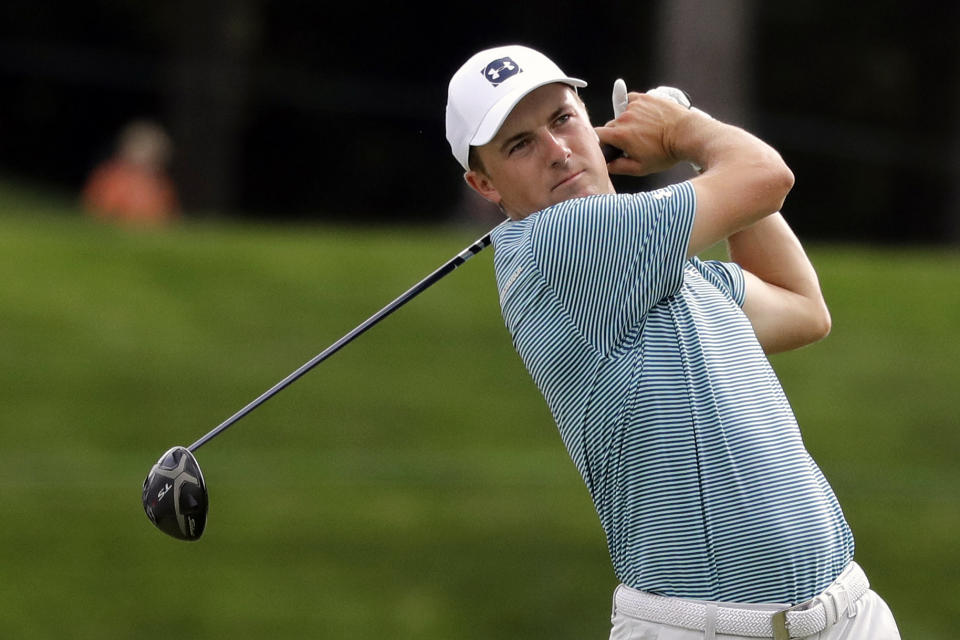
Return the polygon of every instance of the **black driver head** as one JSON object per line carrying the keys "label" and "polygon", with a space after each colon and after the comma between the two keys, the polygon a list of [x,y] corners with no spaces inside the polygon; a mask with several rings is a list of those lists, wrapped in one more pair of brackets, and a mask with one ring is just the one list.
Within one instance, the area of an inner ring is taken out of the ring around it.
{"label": "black driver head", "polygon": [[208,495],[199,465],[190,450],[181,446],[175,446],[164,453],[152,468],[144,481],[142,498],[144,510],[154,525],[162,531],[178,539],[191,541],[199,539],[205,528],[208,506]]}

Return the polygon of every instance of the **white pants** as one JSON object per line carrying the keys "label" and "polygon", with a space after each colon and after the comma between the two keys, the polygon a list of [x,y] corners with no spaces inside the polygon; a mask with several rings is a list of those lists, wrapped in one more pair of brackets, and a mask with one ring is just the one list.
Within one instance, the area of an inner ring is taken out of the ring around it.
{"label": "white pants", "polygon": [[[901,640],[893,615],[886,604],[876,593],[868,589],[856,602],[850,603],[848,610],[838,617],[821,632],[804,637],[810,640]],[[708,638],[719,640],[753,640],[756,636],[729,635],[702,629],[697,630],[650,621],[629,615],[617,607],[617,597],[615,597],[610,640],[701,640]],[[783,609],[783,605],[746,605],[734,603],[711,603],[720,608],[760,610],[769,612],[771,616],[777,611]],[[679,599],[665,599],[669,601],[684,602]],[[617,592],[628,588],[621,585]]]}

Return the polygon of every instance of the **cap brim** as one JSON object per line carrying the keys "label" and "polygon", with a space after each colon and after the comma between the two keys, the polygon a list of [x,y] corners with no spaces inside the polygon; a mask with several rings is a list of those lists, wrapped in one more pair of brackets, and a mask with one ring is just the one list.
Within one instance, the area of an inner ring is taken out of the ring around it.
{"label": "cap brim", "polygon": [[552,77],[531,85],[525,85],[521,88],[506,94],[489,110],[481,122],[477,130],[468,143],[472,146],[481,146],[488,143],[495,137],[503,123],[513,109],[526,95],[543,86],[554,83],[562,83],[577,88],[587,87],[587,83],[580,79],[564,77],[557,78]]}

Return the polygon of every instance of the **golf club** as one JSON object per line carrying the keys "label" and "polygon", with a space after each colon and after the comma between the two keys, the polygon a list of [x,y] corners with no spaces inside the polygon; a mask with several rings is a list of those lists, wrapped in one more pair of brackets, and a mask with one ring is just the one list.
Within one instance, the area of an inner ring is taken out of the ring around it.
{"label": "golf club", "polygon": [[491,243],[490,233],[487,233],[355,328],[304,364],[188,447],[176,446],[164,453],[151,469],[143,483],[142,502],[145,513],[154,525],[165,533],[179,539],[191,541],[199,539],[205,529],[209,499],[202,473],[194,455],[195,451],[224,431],[333,354],[484,249]]}
{"label": "golf club", "polygon": [[[146,514],[159,529],[178,539],[197,540],[203,533],[206,522],[209,499],[201,471],[193,453],[310,370],[488,246],[491,242],[490,233],[487,233],[379,311],[310,360],[188,447],[176,446],[166,451],[152,468],[143,483],[142,503]],[[669,87],[658,87],[647,92],[659,97],[673,100],[686,107],[691,108],[689,96],[681,90]],[[614,84],[613,107],[615,117],[620,115],[627,106],[627,90],[623,79],[618,79]],[[602,145],[604,156],[608,163],[623,155],[622,151],[610,145]]]}

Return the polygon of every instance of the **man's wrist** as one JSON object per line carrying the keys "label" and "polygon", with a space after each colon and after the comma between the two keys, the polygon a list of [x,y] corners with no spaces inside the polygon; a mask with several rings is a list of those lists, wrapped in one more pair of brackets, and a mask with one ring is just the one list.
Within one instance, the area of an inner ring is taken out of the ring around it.
{"label": "man's wrist", "polygon": [[710,130],[715,128],[720,123],[699,109],[687,109],[676,119],[665,134],[664,144],[671,158],[679,162],[687,162],[695,165],[698,171],[703,172],[707,167],[706,146],[719,131],[712,133]]}

